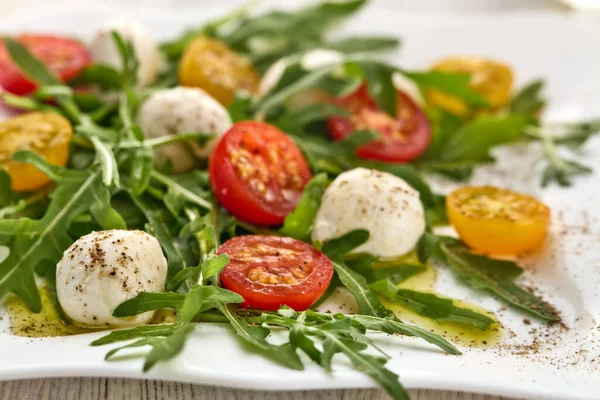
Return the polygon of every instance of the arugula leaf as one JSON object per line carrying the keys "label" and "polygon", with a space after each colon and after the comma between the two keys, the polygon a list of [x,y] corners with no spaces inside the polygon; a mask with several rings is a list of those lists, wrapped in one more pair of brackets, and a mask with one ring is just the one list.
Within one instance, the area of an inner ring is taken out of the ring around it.
{"label": "arugula leaf", "polygon": [[560,317],[555,309],[531,292],[520,287],[513,281],[523,270],[513,262],[492,259],[471,254],[466,247],[459,243],[449,244],[441,242],[440,247],[447,258],[447,263],[455,273],[473,288],[486,290],[491,292],[506,302],[524,311],[548,321],[559,321]]}
{"label": "arugula leaf", "polygon": [[423,92],[434,89],[455,96],[473,106],[482,107],[489,107],[488,102],[479,94],[470,87],[470,74],[450,73],[437,71],[417,72],[402,71],[404,75],[418,84]]}
{"label": "arugula leaf", "polygon": [[446,142],[443,152],[440,156],[440,161],[469,161],[475,163],[489,161],[490,159],[489,151],[492,147],[514,141],[518,139],[526,125],[527,121],[523,116],[517,115],[507,115],[509,116],[491,117],[483,116],[464,126],[454,133]]}
{"label": "arugula leaf", "polygon": [[132,201],[136,206],[144,215],[148,222],[147,231],[157,237],[166,255],[168,262],[168,278],[173,276],[187,265],[186,258],[182,252],[175,244],[175,240],[174,236],[171,232],[171,228],[166,213],[156,205],[143,196],[131,196]]}
{"label": "arugula leaf", "polygon": [[223,304],[238,303],[244,302],[243,297],[236,293],[213,285],[207,286],[201,285],[197,285],[189,291],[180,307],[177,310],[177,319],[175,325],[176,329],[190,322],[196,314],[212,308],[216,308]]}
{"label": "arugula leaf", "polygon": [[350,114],[346,109],[330,103],[319,103],[296,109],[286,110],[286,112],[273,123],[285,132],[289,132],[297,134],[301,134],[305,133],[310,125],[317,122],[321,122],[332,116],[347,116]]}
{"label": "arugula leaf", "polygon": [[322,250],[329,258],[336,261],[340,261],[347,254],[367,241],[370,235],[368,231],[363,229],[358,229],[347,233],[338,238],[333,239],[325,243]]}
{"label": "arugula leaf", "polygon": [[390,300],[403,304],[418,314],[437,321],[450,322],[466,325],[474,326],[479,329],[485,331],[496,321],[484,315],[468,309],[457,307],[452,299],[443,298],[431,293],[420,292],[396,287],[393,283],[387,280],[381,280],[373,283],[369,287],[374,291]]}
{"label": "arugula leaf", "polygon": [[[399,381],[399,377],[384,367],[386,360],[363,353],[362,351],[368,347],[371,343],[370,339],[364,335],[364,332],[352,332],[351,322],[348,318],[319,326],[319,330],[313,333],[323,338],[323,351],[321,355],[321,360],[324,367],[327,371],[331,369],[331,360],[334,354],[340,352],[350,359],[354,367],[370,376],[378,382],[394,400],[409,400],[409,395],[402,386]],[[351,334],[347,334],[350,330]]]}
{"label": "arugula leaf", "polygon": [[369,254],[365,254],[350,260],[346,260],[346,265],[361,275],[365,277],[368,283],[372,283],[378,281],[386,279],[395,284],[402,282],[417,274],[421,273],[427,270],[426,266],[421,264],[401,263],[384,267],[373,268],[377,263],[377,258]]}
{"label": "arugula leaf", "polygon": [[[9,255],[0,265],[0,298],[10,292],[19,296],[30,310],[38,313],[41,309],[41,303],[34,277],[34,269],[41,261],[48,260],[55,263],[60,260],[64,252],[73,242],[67,232],[75,217],[89,209],[95,200],[93,195],[94,191],[103,190],[99,171],[92,170],[88,171],[69,171],[68,178],[63,177],[58,183],[43,217],[39,221],[25,218],[0,220],[0,240],[5,239],[10,251]],[[35,165],[45,165],[38,159]],[[53,166],[44,169],[50,170],[58,168]]]}
{"label": "arugula leaf", "polygon": [[83,69],[75,79],[71,81],[71,84],[76,85],[87,85],[94,84],[104,90],[117,89],[121,88],[121,80],[119,72],[113,68],[109,66],[101,64],[92,64]]}
{"label": "arugula leaf", "polygon": [[510,114],[519,114],[527,116],[533,120],[537,120],[538,115],[547,103],[541,96],[541,92],[544,88],[545,82],[539,78],[528,83],[515,94],[509,105]]}
{"label": "arugula leaf", "polygon": [[389,115],[396,116],[397,112],[397,90],[394,85],[392,80],[392,76],[395,71],[395,68],[382,63],[366,62],[359,63],[360,64],[368,84],[368,89],[370,94],[381,108],[384,111]]}
{"label": "arugula leaf", "polygon": [[380,37],[374,36],[372,37],[349,37],[333,42],[331,42],[324,47],[344,53],[370,52],[379,50],[396,49],[401,43],[398,38],[390,37]]}
{"label": "arugula leaf", "polygon": [[225,253],[205,261],[201,266],[203,279],[206,280],[220,273],[225,266],[230,262],[230,258],[228,254]]}
{"label": "arugula leaf", "polygon": [[173,326],[170,324],[156,325],[138,326],[134,328],[114,331],[94,341],[89,345],[94,346],[100,346],[120,341],[128,340],[140,337],[157,336],[170,336],[173,332]]}
{"label": "arugula leaf", "polygon": [[463,354],[458,349],[440,335],[418,327],[417,326],[409,325],[392,318],[382,318],[373,316],[361,315],[347,315],[347,317],[361,324],[368,329],[393,334],[400,333],[405,335],[419,337],[436,346],[450,354],[455,355]]}
{"label": "arugula leaf", "polygon": [[362,314],[383,317],[390,317],[394,316],[393,312],[385,308],[370,288],[365,278],[342,264],[334,262],[334,268],[337,275],[342,283],[351,293],[358,303],[359,309]]}
{"label": "arugula leaf", "polygon": [[[44,63],[32,55],[25,46],[10,38],[4,38],[3,40],[10,56],[12,60],[28,78],[41,85],[54,85],[61,86],[62,82],[47,68]],[[80,112],[73,100],[71,95],[57,95],[56,98],[59,104],[63,107],[69,118],[76,122],[79,122],[80,116]]]}
{"label": "arugula leaf", "polygon": [[344,146],[351,150],[355,150],[359,147],[365,144],[381,138],[381,134],[379,132],[371,130],[358,130],[353,132],[349,135],[343,139],[337,142],[339,145]]}
{"label": "arugula leaf", "polygon": [[187,324],[178,329],[173,331],[172,334],[165,338],[148,337],[127,345],[111,350],[106,354],[105,359],[108,360],[116,353],[124,349],[144,346],[148,345],[152,347],[150,351],[146,356],[146,360],[143,367],[143,371],[145,372],[152,368],[157,362],[169,360],[180,353],[184,346],[188,335],[194,330],[194,326],[191,324]]}
{"label": "arugula leaf", "polygon": [[279,345],[274,345],[268,342],[266,338],[270,333],[268,328],[261,326],[250,326],[247,322],[242,319],[237,317],[228,305],[219,305],[217,308],[226,316],[229,321],[231,326],[239,338],[245,343],[249,345],[252,349],[261,351],[266,356],[273,360],[290,368],[298,370],[303,370],[304,366],[293,347],[289,344]]}
{"label": "arugula leaf", "polygon": [[199,195],[197,191],[191,189],[180,181],[178,182],[174,176],[169,176],[160,173],[155,170],[151,171],[151,178],[166,186],[171,196],[175,196],[179,197],[184,201],[194,204],[206,210],[212,210],[212,204],[208,201]]}
{"label": "arugula leaf", "polygon": [[177,293],[168,292],[164,293],[154,293],[142,292],[136,296],[120,304],[113,312],[113,316],[121,318],[137,315],[146,312],[166,308],[171,308],[178,311],[185,299],[185,295]]}
{"label": "arugula leaf", "polygon": [[308,240],[313,222],[320,206],[322,197],[329,182],[326,174],[318,174],[311,179],[304,189],[302,196],[293,212],[287,215],[280,231],[282,235],[291,237],[302,240]]}

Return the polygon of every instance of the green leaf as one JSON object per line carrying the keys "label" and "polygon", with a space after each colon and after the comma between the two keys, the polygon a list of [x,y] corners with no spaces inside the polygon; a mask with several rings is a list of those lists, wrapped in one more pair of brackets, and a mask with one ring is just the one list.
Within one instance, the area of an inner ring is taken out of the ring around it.
{"label": "green leaf", "polygon": [[358,229],[347,233],[340,237],[330,240],[323,245],[323,253],[333,260],[340,260],[347,254],[367,241],[370,235],[368,231],[363,229]]}
{"label": "green leaf", "polygon": [[134,196],[138,196],[145,192],[150,182],[150,181],[154,166],[153,154],[150,148],[146,147],[142,147],[132,152],[131,167],[128,183],[132,193]]}
{"label": "green leaf", "polygon": [[[75,217],[88,210],[94,201],[93,193],[101,184],[99,171],[85,172],[81,171],[79,174],[73,173],[70,178],[59,181],[44,215],[40,220],[25,218],[0,220],[0,241],[4,240],[10,251],[9,255],[0,265],[0,298],[11,292],[19,296],[31,311],[38,312],[42,309],[39,294],[34,277],[34,269],[41,261],[57,262],[61,259],[64,251],[74,242],[68,235],[69,228]],[[28,154],[20,153],[19,158]]]}
{"label": "green leaf", "polygon": [[590,174],[594,171],[590,167],[574,161],[561,158],[560,159],[549,162],[543,170],[541,183],[542,187],[548,186],[551,182],[555,182],[564,187],[572,186],[571,178],[580,175],[585,175]]}
{"label": "green leaf", "polygon": [[381,36],[381,37],[374,36],[370,37],[359,36],[357,37],[349,37],[333,42],[331,42],[324,47],[344,53],[371,52],[381,50],[395,49],[400,45],[400,41],[398,38]]}
{"label": "green leaf", "polygon": [[145,372],[152,368],[157,362],[169,360],[180,353],[184,346],[188,335],[194,330],[194,326],[191,324],[187,324],[178,329],[174,330],[172,334],[165,338],[159,338],[151,337],[145,338],[133,343],[109,351],[104,358],[108,360],[115,354],[123,349],[146,346],[147,345],[151,346],[151,350],[146,356],[146,360],[143,367],[143,371]]}
{"label": "green leaf", "polygon": [[541,95],[545,82],[539,78],[528,83],[515,94],[510,103],[509,106],[510,113],[515,114],[519,114],[527,116],[537,121],[537,116],[545,106],[546,102]]}
{"label": "green leaf", "polygon": [[202,269],[202,274],[204,281],[214,276],[219,274],[226,265],[230,262],[230,258],[228,254],[222,254],[215,257],[204,261],[201,267]]}
{"label": "green leaf", "polygon": [[395,334],[400,333],[405,335],[418,337],[423,339],[429,343],[434,345],[452,355],[458,355],[462,354],[458,349],[440,335],[418,327],[417,326],[409,325],[392,318],[382,318],[373,316],[361,315],[348,315],[347,317],[362,324],[366,329],[384,332],[390,334]]}
{"label": "green leaf", "polygon": [[522,288],[515,284],[514,279],[523,271],[515,263],[507,261],[497,260],[471,254],[462,244],[451,245],[442,243],[440,247],[447,258],[447,262],[454,272],[473,288],[491,292],[509,304],[548,321],[559,321],[560,317],[554,308],[530,291]]}
{"label": "green leaf", "polygon": [[173,276],[187,265],[185,256],[175,245],[175,241],[174,236],[171,232],[171,228],[169,220],[165,214],[164,210],[143,196],[132,196],[131,198],[136,206],[144,215],[148,222],[148,231],[155,236],[156,236],[166,254],[168,262],[168,278]]}
{"label": "green leaf", "polygon": [[8,174],[4,169],[0,169],[0,207],[4,207],[9,205],[13,203],[16,199],[15,193],[11,189],[11,182],[10,178]]}
{"label": "green leaf", "polygon": [[317,122],[325,121],[327,118],[335,116],[349,116],[349,111],[344,108],[338,106],[330,103],[319,103],[300,108],[298,109],[294,108],[287,110],[274,124],[284,131],[299,134],[305,133],[310,125]]}
{"label": "green leaf", "polygon": [[365,254],[353,259],[346,261],[346,265],[361,275],[365,277],[368,283],[371,283],[382,280],[388,280],[395,284],[402,282],[417,274],[421,273],[427,270],[427,266],[419,264],[403,263],[381,267],[372,268],[377,264],[377,258],[369,254]]}
{"label": "green leaf", "polygon": [[117,229],[127,229],[126,223],[122,216],[112,207],[110,202],[111,196],[109,189],[105,186],[98,185],[92,188],[93,203],[91,205],[89,210],[93,217],[104,230]]}
{"label": "green leaf", "polygon": [[173,196],[180,196],[184,200],[200,207],[206,210],[212,210],[212,204],[197,193],[176,180],[174,176],[169,176],[160,173],[155,170],[151,174],[152,179],[156,180],[167,187],[171,192]]}
{"label": "green leaf", "polygon": [[321,326],[320,333],[325,339],[323,343],[323,348],[322,361],[326,368],[330,365],[331,357],[336,353],[340,352],[347,356],[356,369],[369,375],[379,383],[394,400],[409,400],[410,398],[408,394],[399,382],[399,377],[384,367],[385,360],[360,352],[368,345],[364,342],[356,341],[356,336],[349,338],[336,334],[336,330],[327,330],[325,326]]}
{"label": "green leaf", "polygon": [[121,89],[121,80],[119,72],[110,66],[98,64],[92,64],[83,69],[80,74],[70,83],[76,85],[88,85],[93,84],[99,86],[102,90]]}
{"label": "green leaf", "polygon": [[[61,86],[62,82],[48,69],[44,63],[32,55],[25,46],[10,38],[3,39],[11,59],[17,65],[23,73],[33,81],[41,85],[47,85],[52,86],[54,85]],[[81,114],[71,95],[58,95],[56,99],[69,117],[76,122],[79,122]]]}
{"label": "green leaf", "polygon": [[108,145],[95,136],[90,136],[88,137],[94,146],[96,153],[96,161],[102,166],[102,175],[103,183],[107,186],[112,186],[119,187],[120,181],[118,166],[114,154]]}
{"label": "green leaf", "polygon": [[60,80],[52,73],[47,69],[43,62],[32,56],[25,46],[10,38],[4,38],[3,40],[9,53],[10,57],[15,64],[19,66],[22,72],[28,77],[34,81],[42,85],[61,85]]}
{"label": "green leaf", "polygon": [[441,161],[485,162],[491,159],[489,153],[490,149],[495,146],[512,142],[519,138],[526,125],[527,121],[523,116],[517,115],[509,115],[507,116],[491,117],[483,116],[464,126],[457,131],[448,139],[440,156]]}
{"label": "green leaf", "polygon": [[479,329],[485,331],[496,321],[484,315],[465,308],[457,307],[452,299],[443,298],[431,293],[420,292],[406,289],[398,288],[391,282],[387,280],[382,280],[374,283],[369,286],[372,290],[388,299],[402,304],[409,308],[418,314],[437,321],[458,323],[463,325],[474,326]]}
{"label": "green leaf", "polygon": [[185,295],[177,293],[173,293],[169,292],[165,293],[153,293],[143,292],[134,297],[120,304],[113,312],[113,316],[121,318],[137,315],[146,312],[166,308],[177,310],[181,307],[185,299]]}
{"label": "green leaf", "polygon": [[252,119],[251,113],[250,111],[252,103],[252,97],[245,95],[237,94],[233,102],[227,109],[232,122],[234,123],[238,122]]}
{"label": "green leaf", "polygon": [[368,89],[370,94],[381,108],[384,111],[389,115],[395,117],[397,113],[397,90],[394,85],[392,80],[392,76],[396,69],[385,64],[370,62],[362,62],[360,64],[364,72],[365,78],[368,84]]}
{"label": "green leaf", "polygon": [[361,314],[370,315],[381,317],[389,317],[394,315],[391,311],[385,308],[374,293],[370,288],[365,278],[342,264],[334,262],[334,268],[337,275],[342,283],[350,292],[356,300],[358,304]]}
{"label": "green leaf", "polygon": [[279,363],[293,369],[300,370],[305,369],[294,348],[290,344],[278,345],[274,345],[265,340],[269,333],[269,329],[262,326],[250,326],[242,319],[237,317],[227,305],[219,305],[218,309],[227,317],[233,329],[239,338],[253,349],[262,353],[266,356]]}
{"label": "green leaf", "polygon": [[434,89],[455,96],[473,106],[482,107],[489,107],[488,102],[478,93],[470,87],[470,82],[471,78],[469,74],[457,73],[451,73],[436,71],[429,71],[425,72],[403,72],[403,74],[414,81],[420,86],[422,91]]}
{"label": "green leaf", "polygon": [[170,336],[173,332],[173,325],[170,324],[166,325],[158,325],[138,326],[134,328],[114,331],[92,342],[90,346],[99,346],[109,344],[120,341],[128,340],[141,337],[158,336]]}
{"label": "green leaf", "polygon": [[177,310],[177,319],[174,327],[178,328],[192,321],[195,315],[206,310],[219,307],[220,305],[232,303],[241,303],[244,301],[243,297],[236,293],[213,285],[209,286],[199,285],[195,285],[185,297],[183,303]]}
{"label": "green leaf", "polygon": [[302,240],[308,240],[314,219],[320,206],[322,197],[329,182],[326,174],[318,174],[311,179],[304,189],[302,196],[293,212],[287,215],[280,231],[282,235],[291,237]]}
{"label": "green leaf", "polygon": [[344,146],[351,150],[355,150],[359,147],[363,145],[371,142],[375,140],[379,140],[381,138],[381,134],[379,132],[371,130],[358,130],[353,132],[349,135],[343,139],[337,142],[339,145]]}

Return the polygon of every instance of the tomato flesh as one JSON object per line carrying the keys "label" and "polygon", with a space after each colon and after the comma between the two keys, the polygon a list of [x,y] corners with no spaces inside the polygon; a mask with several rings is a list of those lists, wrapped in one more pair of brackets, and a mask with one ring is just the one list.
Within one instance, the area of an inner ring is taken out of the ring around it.
{"label": "tomato flesh", "polygon": [[276,127],[261,122],[246,121],[236,123],[220,139],[212,153],[209,162],[209,171],[212,188],[219,203],[233,215],[241,220],[258,225],[277,225],[282,223],[286,215],[293,211],[301,196],[304,187],[311,177],[310,169],[302,153],[293,141]]}
{"label": "tomato flesh", "polygon": [[328,287],[333,275],[333,267],[331,261],[322,253],[307,243],[288,237],[253,235],[235,237],[224,243],[218,250],[218,254],[227,253],[230,257],[230,262],[223,270],[220,275],[221,284],[226,288],[240,294],[244,299],[243,307],[251,307],[263,310],[276,310],[285,305],[297,311],[306,310],[320,298]]}
{"label": "tomato flesh", "polygon": [[423,111],[404,92],[397,91],[397,116],[391,116],[382,111],[368,92],[367,85],[363,84],[354,92],[344,97],[336,99],[333,103],[348,110],[352,115],[348,117],[330,117],[327,122],[329,131],[333,139],[338,140],[343,139],[355,131],[367,129],[378,131],[382,138],[363,145],[357,149],[357,155],[362,158],[391,162],[407,162],[416,158],[425,151],[431,140],[431,126]]}
{"label": "tomato flesh", "polygon": [[[62,81],[68,81],[76,77],[91,61],[91,55],[79,42],[66,38],[54,36],[23,34],[14,39],[25,46],[33,55],[39,59]],[[32,92],[36,89],[37,85],[24,75],[16,64],[12,61],[4,43],[0,41],[0,85],[5,91],[19,95],[24,95]]]}

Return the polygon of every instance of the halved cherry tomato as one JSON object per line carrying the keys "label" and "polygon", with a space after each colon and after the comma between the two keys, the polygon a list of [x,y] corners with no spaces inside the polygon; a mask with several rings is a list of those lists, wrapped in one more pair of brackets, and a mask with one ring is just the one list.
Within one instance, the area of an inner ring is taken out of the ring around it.
{"label": "halved cherry tomato", "polygon": [[242,89],[254,93],[258,90],[259,76],[251,64],[247,59],[230,48],[224,42],[206,37],[200,37],[191,42],[185,49],[179,64],[179,83],[183,86],[199,87],[203,89],[218,101],[225,106],[231,105],[235,97],[235,92]]}
{"label": "halved cherry tomato", "polygon": [[[477,92],[488,101],[492,110],[496,110],[504,106],[509,100],[511,95],[513,82],[513,74],[510,68],[505,64],[484,58],[468,57],[449,57],[438,61],[432,69],[436,71],[455,73],[471,73],[470,87]],[[429,102],[442,108],[456,115],[464,115],[468,112],[469,107],[464,101],[448,94],[436,91],[430,91],[428,95]]]}
{"label": "halved cherry tomato", "polygon": [[507,255],[514,255],[534,250],[543,243],[550,221],[550,209],[544,204],[530,196],[505,189],[489,186],[482,187],[464,187],[456,190],[447,196],[446,203],[447,213],[449,220],[465,243],[475,250],[486,254]]}
{"label": "halved cherry tomato", "polygon": [[[91,57],[88,51],[77,41],[66,38],[53,36],[24,34],[14,38],[27,48],[32,54],[38,58],[61,80],[68,81],[76,77],[91,61]],[[4,43],[0,41],[0,85],[5,91],[20,95],[27,94],[35,90],[36,84],[29,80],[12,61]]]}
{"label": "halved cherry tomato", "polygon": [[357,155],[362,158],[393,162],[407,162],[416,158],[425,151],[431,140],[431,125],[423,112],[404,92],[397,91],[397,116],[391,116],[382,111],[368,92],[367,85],[363,84],[354,92],[344,97],[336,99],[334,103],[348,110],[353,114],[349,117],[330,117],[327,122],[330,134],[336,140],[341,140],[356,130],[369,129],[377,131],[382,135],[381,139],[360,146],[357,151]]}
{"label": "halved cherry tomato", "polygon": [[59,114],[38,112],[34,112],[16,116],[4,121],[0,122],[0,166],[4,167],[11,179],[11,187],[13,191],[20,192],[35,190],[47,185],[50,180],[47,175],[32,165],[14,161],[11,157],[16,151],[29,150],[36,152],[51,164],[65,166],[68,160],[69,152],[69,144],[73,133],[71,123]]}
{"label": "halved cherry tomato", "polygon": [[310,169],[302,153],[293,141],[276,127],[261,122],[246,121],[236,123],[220,139],[212,153],[209,162],[209,169],[211,184],[217,200],[232,214],[241,220],[259,225],[277,225],[282,223],[286,215],[294,209],[301,196],[304,187],[311,177]]}
{"label": "halved cherry tomato", "polygon": [[230,261],[220,274],[220,280],[223,286],[241,295],[245,301],[241,306],[267,310],[276,310],[285,304],[298,312],[306,310],[320,298],[328,287],[333,275],[332,262],[323,254],[307,243],[288,237],[253,235],[235,237],[225,242],[218,250],[218,254],[228,253]]}

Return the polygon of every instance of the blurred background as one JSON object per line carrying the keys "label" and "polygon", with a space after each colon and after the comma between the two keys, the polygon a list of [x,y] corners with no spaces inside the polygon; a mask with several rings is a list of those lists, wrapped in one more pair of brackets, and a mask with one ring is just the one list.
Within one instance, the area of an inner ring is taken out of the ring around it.
{"label": "blurred background", "polygon": [[[600,7],[600,0],[371,0],[372,2],[410,11],[443,12],[453,12],[457,13],[466,12],[501,12],[521,10],[566,10],[568,4],[589,8]],[[87,0],[86,4],[105,5],[155,7],[197,7],[203,4],[215,4],[215,1],[205,0]],[[0,17],[6,16],[18,9],[30,8],[40,5],[52,5],[56,7],[67,7],[71,4],[81,5],[81,1],[73,0],[54,1],[50,0],[0,0]],[[218,5],[238,5],[245,2],[244,0],[220,0]],[[266,3],[274,3],[280,5],[285,2],[267,0]],[[286,1],[287,4],[297,3],[297,1]]]}

